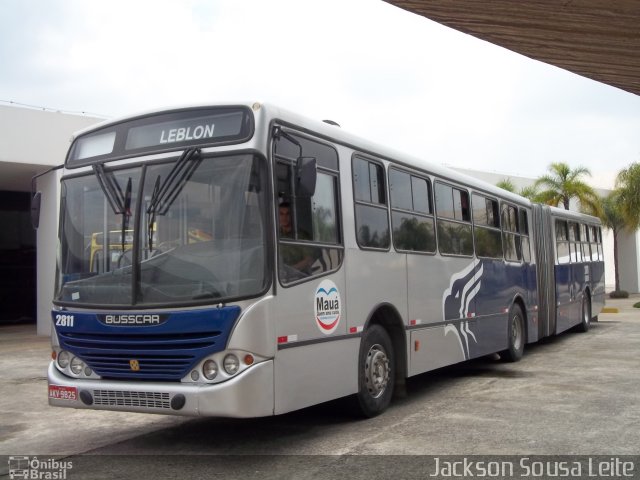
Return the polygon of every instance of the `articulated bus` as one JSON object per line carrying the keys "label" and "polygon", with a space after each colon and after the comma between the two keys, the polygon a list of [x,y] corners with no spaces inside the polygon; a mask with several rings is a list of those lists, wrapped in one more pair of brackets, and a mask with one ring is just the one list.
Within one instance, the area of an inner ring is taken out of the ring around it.
{"label": "articulated bus", "polygon": [[311,120],[265,103],[202,106],[160,111],[107,122],[74,135],[62,175],[57,275],[53,310],[52,361],[48,369],[49,403],[54,406],[199,416],[255,417],[279,414],[347,396],[364,416],[375,416],[387,408],[395,392],[401,392],[408,377],[496,352],[506,361],[519,361],[527,344],[572,329],[586,331],[604,305],[604,269],[600,221],[594,217],[542,205],[425,160],[405,155],[345,133],[337,124]]}

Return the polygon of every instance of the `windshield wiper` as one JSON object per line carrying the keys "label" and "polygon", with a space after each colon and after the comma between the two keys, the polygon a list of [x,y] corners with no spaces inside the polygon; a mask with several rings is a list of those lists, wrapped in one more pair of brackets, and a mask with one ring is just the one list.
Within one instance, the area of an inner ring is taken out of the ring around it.
{"label": "windshield wiper", "polygon": [[115,214],[124,214],[125,197],[115,177],[112,172],[105,172],[103,164],[95,164],[92,166],[95,175],[101,188],[111,207]]}
{"label": "windshield wiper", "polygon": [[146,212],[148,216],[147,229],[147,235],[149,250],[152,250],[153,226],[155,222],[156,214],[165,215],[175,200],[189,180],[201,162],[200,149],[194,149],[185,150],[162,183],[160,174],[156,179],[151,199]]}
{"label": "windshield wiper", "polygon": [[125,246],[126,232],[129,227],[129,222],[131,215],[132,178],[129,176],[126,188],[124,194],[121,188],[113,173],[105,171],[103,164],[94,164],[92,168],[100,186],[105,196],[113,211],[117,215],[122,215],[121,240],[122,253],[125,251]]}
{"label": "windshield wiper", "polygon": [[147,210],[147,214],[156,213],[160,215],[165,215],[201,162],[200,149],[187,149],[183,153],[165,179],[160,185],[160,175],[156,180],[156,187]]}

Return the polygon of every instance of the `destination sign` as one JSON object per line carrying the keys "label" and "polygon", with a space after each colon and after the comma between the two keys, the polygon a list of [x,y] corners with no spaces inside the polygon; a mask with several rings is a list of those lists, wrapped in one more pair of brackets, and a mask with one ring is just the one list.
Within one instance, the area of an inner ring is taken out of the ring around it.
{"label": "destination sign", "polygon": [[171,144],[239,135],[242,130],[244,112],[238,111],[232,113],[213,115],[154,124],[131,128],[128,133],[125,149],[129,150],[154,146],[161,146]]}
{"label": "destination sign", "polygon": [[184,146],[214,145],[221,143],[237,143],[248,140],[253,135],[253,116],[247,107],[213,107],[180,110],[139,117],[104,127],[80,136],[73,143],[67,158],[66,166],[71,168],[106,161],[130,157],[136,155],[174,150]]}

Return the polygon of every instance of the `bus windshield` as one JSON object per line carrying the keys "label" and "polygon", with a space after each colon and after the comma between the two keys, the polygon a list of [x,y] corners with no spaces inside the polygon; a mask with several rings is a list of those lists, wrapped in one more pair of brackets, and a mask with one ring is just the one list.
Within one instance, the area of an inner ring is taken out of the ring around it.
{"label": "bus windshield", "polygon": [[266,217],[265,194],[266,165],[259,157],[249,154],[202,158],[197,154],[168,162],[116,169],[97,168],[85,175],[66,178],[62,182],[61,220],[57,266],[56,303],[69,305],[131,306],[143,307],[210,303],[258,295],[266,288],[268,280],[265,249],[266,239],[264,221]]}

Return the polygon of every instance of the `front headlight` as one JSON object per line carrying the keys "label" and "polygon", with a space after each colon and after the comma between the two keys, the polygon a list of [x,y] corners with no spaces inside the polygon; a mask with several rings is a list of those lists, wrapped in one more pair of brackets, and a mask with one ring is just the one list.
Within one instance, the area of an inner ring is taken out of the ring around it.
{"label": "front headlight", "polygon": [[232,375],[238,372],[240,364],[237,356],[233,354],[228,354],[224,359],[223,365],[225,370],[227,374]]}
{"label": "front headlight", "polygon": [[57,357],[57,361],[58,365],[61,369],[63,369],[67,368],[69,364],[71,359],[71,354],[67,351],[63,350],[58,353]]}
{"label": "front headlight", "polygon": [[217,375],[218,371],[218,367],[215,361],[211,360],[208,360],[204,362],[202,369],[204,377],[209,380],[213,380]]}
{"label": "front headlight", "polygon": [[83,361],[77,357],[73,357],[73,358],[70,363],[70,369],[75,375],[79,375],[83,370],[85,366]]}

